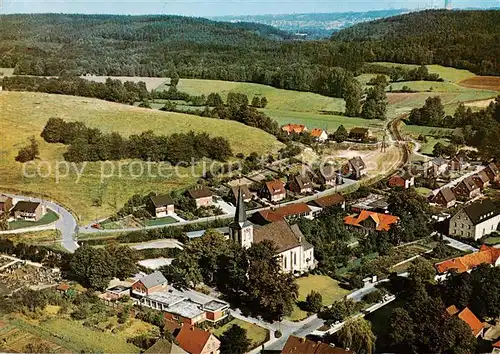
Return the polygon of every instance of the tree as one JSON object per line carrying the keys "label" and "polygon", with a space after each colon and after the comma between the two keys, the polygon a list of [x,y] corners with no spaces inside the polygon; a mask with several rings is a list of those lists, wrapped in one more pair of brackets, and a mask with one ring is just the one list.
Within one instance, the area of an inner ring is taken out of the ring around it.
{"label": "tree", "polygon": [[221,354],[243,354],[247,352],[252,342],[248,338],[246,329],[234,324],[228,330],[224,332],[220,338],[221,343],[220,348]]}
{"label": "tree", "polygon": [[441,142],[437,142],[434,146],[433,149],[433,153],[432,151],[433,156],[439,157],[444,155],[445,147]]}
{"label": "tree", "polygon": [[434,268],[431,262],[420,257],[415,260],[410,266],[408,270],[409,275],[408,278],[414,283],[426,284],[434,282],[434,280],[436,273]]}
{"label": "tree", "polygon": [[258,96],[254,96],[252,100],[252,106],[255,108],[261,108],[261,101],[259,97]]}
{"label": "tree", "polygon": [[171,75],[170,86],[173,87],[177,87],[178,84],[180,79],[179,75],[176,71]]}
{"label": "tree", "polygon": [[355,352],[361,354],[370,354],[374,352],[375,346],[376,336],[373,334],[370,322],[363,318],[359,318],[357,319],[351,319],[346,322],[337,334],[337,340],[340,346],[344,348],[349,348]]}
{"label": "tree", "polygon": [[207,98],[206,101],[206,105],[210,107],[217,107],[225,105],[221,97],[218,93],[210,93]]}
{"label": "tree", "polygon": [[0,231],[4,231],[9,229],[9,221],[8,223],[9,216],[7,212],[2,212],[0,215]]}
{"label": "tree", "polygon": [[[261,98],[261,100],[260,107],[262,108],[266,108],[266,107],[268,103],[268,101],[266,97],[265,96]],[[500,108],[497,110],[500,112]],[[500,105],[498,106],[500,107]],[[500,115],[500,113],[498,114]],[[500,119],[499,120],[500,122]]]}
{"label": "tree", "polygon": [[366,100],[363,106],[361,114],[362,117],[368,119],[385,119],[387,111],[387,97],[384,88],[381,86],[376,86],[369,89],[368,88]]}
{"label": "tree", "polygon": [[166,104],[159,110],[165,111],[172,112],[176,111],[177,108],[177,104],[175,102],[168,100],[164,103]]}
{"label": "tree", "polygon": [[74,277],[84,286],[100,290],[105,289],[114,275],[114,264],[108,253],[105,249],[96,249],[86,245],[84,245],[75,251],[70,264],[71,271]]}
{"label": "tree", "polygon": [[305,304],[306,302],[306,308],[308,312],[318,313],[321,309],[323,305],[322,302],[322,295],[318,292],[317,292],[313,290],[307,295],[306,299]]}
{"label": "tree", "polygon": [[30,143],[29,145],[20,149],[17,156],[16,156],[15,160],[22,163],[26,162],[31,161],[38,157],[39,153],[39,149],[38,144],[34,136],[29,139]]}
{"label": "tree", "polygon": [[363,95],[361,84],[355,79],[348,81],[345,90],[344,97],[346,104],[345,115],[349,117],[355,117],[359,116],[361,109],[361,105],[362,93]]}
{"label": "tree", "polygon": [[333,138],[336,142],[341,143],[345,141],[348,137],[348,133],[344,126],[342,125],[340,125],[337,129],[335,133],[333,134]]}

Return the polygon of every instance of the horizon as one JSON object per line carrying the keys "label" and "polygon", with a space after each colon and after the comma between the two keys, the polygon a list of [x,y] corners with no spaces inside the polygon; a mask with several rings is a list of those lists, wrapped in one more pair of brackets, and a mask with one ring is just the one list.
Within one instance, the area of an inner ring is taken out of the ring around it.
{"label": "horizon", "polygon": [[[222,17],[280,15],[301,14],[321,14],[377,11],[403,9],[409,11],[442,8],[444,7],[444,1],[430,0],[382,0],[375,3],[362,0],[357,0],[346,4],[342,1],[303,1],[283,0],[266,3],[256,0],[219,0],[203,1],[193,0],[155,1],[139,2],[127,0],[119,2],[115,0],[109,0],[101,2],[94,0],[82,2],[69,0],[49,1],[7,0],[0,0],[0,14],[36,14],[45,13],[123,15],[175,15],[193,17]],[[500,0],[482,0],[478,2],[467,0],[453,0],[453,9],[471,8],[484,9],[494,8],[500,6]]]}

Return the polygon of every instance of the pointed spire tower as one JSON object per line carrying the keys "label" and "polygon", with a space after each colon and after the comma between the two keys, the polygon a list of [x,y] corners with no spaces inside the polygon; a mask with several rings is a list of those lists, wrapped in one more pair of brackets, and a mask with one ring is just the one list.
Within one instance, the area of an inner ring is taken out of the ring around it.
{"label": "pointed spire tower", "polygon": [[253,242],[253,225],[247,220],[246,211],[243,195],[240,187],[238,191],[236,210],[235,217],[233,221],[229,226],[229,235],[231,240],[238,243],[245,248],[249,248]]}

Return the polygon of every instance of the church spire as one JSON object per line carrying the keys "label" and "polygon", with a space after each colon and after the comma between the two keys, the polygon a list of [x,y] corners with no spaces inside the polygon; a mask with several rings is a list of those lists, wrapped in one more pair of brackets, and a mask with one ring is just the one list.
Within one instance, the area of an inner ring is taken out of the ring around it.
{"label": "church spire", "polygon": [[236,206],[236,211],[234,220],[231,224],[230,227],[235,228],[242,228],[247,226],[250,224],[247,220],[245,203],[244,202],[243,192],[242,191],[240,186],[238,189],[237,201]]}

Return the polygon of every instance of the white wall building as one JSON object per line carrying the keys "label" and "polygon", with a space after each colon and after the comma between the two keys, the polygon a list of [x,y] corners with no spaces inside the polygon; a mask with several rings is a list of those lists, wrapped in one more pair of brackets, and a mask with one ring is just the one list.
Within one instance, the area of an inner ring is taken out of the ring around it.
{"label": "white wall building", "polygon": [[495,231],[497,231],[500,223],[500,213],[490,199],[486,199],[475,202],[462,209],[450,219],[450,235],[477,240]]}

